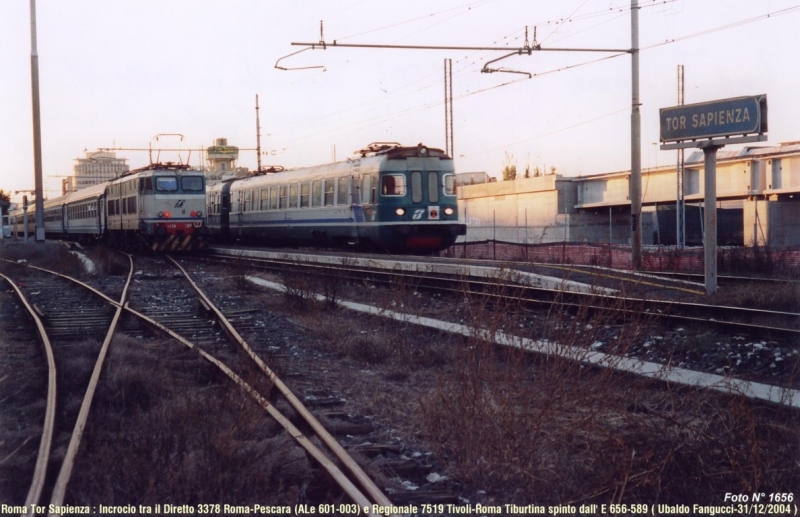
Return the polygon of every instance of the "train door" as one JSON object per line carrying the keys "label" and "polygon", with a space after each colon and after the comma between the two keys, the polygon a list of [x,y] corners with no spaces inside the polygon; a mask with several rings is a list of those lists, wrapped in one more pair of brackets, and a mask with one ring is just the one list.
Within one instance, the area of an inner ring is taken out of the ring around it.
{"label": "train door", "polygon": [[236,212],[235,218],[236,222],[235,223],[236,233],[237,237],[242,235],[243,219],[244,216],[243,211],[244,197],[245,193],[243,189],[239,189],[236,193],[237,207],[236,205],[235,214]]}
{"label": "train door", "polygon": [[353,217],[355,229],[354,230],[355,237],[360,240],[362,236],[361,225],[364,221],[364,216],[361,192],[362,187],[360,175],[353,175],[350,179],[351,205],[351,209]]}
{"label": "train door", "polygon": [[219,212],[220,222],[220,232],[223,237],[230,237],[230,223],[231,201],[230,189],[232,184],[226,182],[221,189],[221,195]]}

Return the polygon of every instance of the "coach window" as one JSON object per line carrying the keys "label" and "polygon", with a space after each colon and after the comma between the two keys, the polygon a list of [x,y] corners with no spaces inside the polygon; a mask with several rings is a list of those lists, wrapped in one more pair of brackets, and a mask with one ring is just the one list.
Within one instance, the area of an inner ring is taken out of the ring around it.
{"label": "coach window", "polygon": [[324,200],[323,202],[324,206],[333,206],[334,202],[334,185],[335,187],[334,179],[325,179],[324,182]]}
{"label": "coach window", "polygon": [[362,177],[361,188],[361,204],[370,204],[373,202],[371,197],[372,185],[372,177],[369,175],[365,175]]}
{"label": "coach window", "polygon": [[347,206],[349,203],[348,197],[349,197],[349,177],[340,177],[338,180],[337,201],[337,205],[342,206]]}
{"label": "coach window", "polygon": [[291,184],[289,190],[289,208],[297,208],[298,204],[298,184]]}
{"label": "coach window", "polygon": [[279,203],[278,208],[281,209],[286,209],[287,207],[287,186],[283,185],[279,187],[280,190],[279,195]]}
{"label": "coach window", "polygon": [[382,177],[381,188],[381,194],[385,196],[404,196],[406,193],[406,180],[404,175],[398,174],[387,174]]}
{"label": "coach window", "polygon": [[310,195],[310,184],[307,182],[305,182],[300,185],[300,208],[305,208],[309,207]]}
{"label": "coach window", "polygon": [[203,192],[203,178],[198,176],[185,176],[181,178],[181,187],[184,192]]}
{"label": "coach window", "polygon": [[270,187],[270,197],[269,210],[273,210],[277,209],[278,205],[278,187]]}
{"label": "coach window", "polygon": [[439,200],[439,191],[438,172],[428,172],[428,196],[429,202],[433,203],[437,203]]}
{"label": "coach window", "polygon": [[163,177],[156,177],[156,191],[165,192],[173,192],[177,191],[178,187],[177,182],[177,178],[175,177],[161,176]]}
{"label": "coach window", "polygon": [[311,207],[317,207],[321,206],[322,188],[320,180],[316,180],[312,182]]}
{"label": "coach window", "polygon": [[260,201],[259,210],[264,211],[268,209],[269,197],[269,190],[265,188],[260,190]]}
{"label": "coach window", "polygon": [[456,194],[455,187],[455,174],[445,174],[443,178],[444,195],[449,196],[453,196]]}
{"label": "coach window", "polygon": [[411,173],[411,197],[413,203],[418,203],[422,202],[423,198],[422,185],[422,172],[416,171]]}

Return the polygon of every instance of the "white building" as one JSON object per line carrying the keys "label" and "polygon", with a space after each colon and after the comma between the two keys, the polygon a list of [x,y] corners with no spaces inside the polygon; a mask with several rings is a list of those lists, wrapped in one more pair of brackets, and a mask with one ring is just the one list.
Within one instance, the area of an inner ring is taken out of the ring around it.
{"label": "white building", "polygon": [[117,178],[122,174],[129,171],[126,158],[117,158],[114,152],[100,151],[93,152],[85,152],[85,158],[75,158],[76,163],[73,167],[73,177],[63,182],[62,190],[67,193],[94,185]]}

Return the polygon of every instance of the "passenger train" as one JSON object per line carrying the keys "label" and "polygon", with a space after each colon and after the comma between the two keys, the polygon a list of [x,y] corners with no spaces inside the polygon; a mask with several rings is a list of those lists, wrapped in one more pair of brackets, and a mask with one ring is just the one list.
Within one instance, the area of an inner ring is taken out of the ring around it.
{"label": "passenger train", "polygon": [[451,246],[459,235],[465,235],[466,225],[459,222],[453,162],[442,150],[422,146],[404,147],[399,144],[376,143],[357,153],[357,158],[329,164],[275,173],[265,173],[241,179],[224,181],[209,187],[207,193],[207,223],[212,237],[276,245],[341,247],[350,246],[393,252],[434,252]]}
{"label": "passenger train", "polygon": [[[81,240],[103,240],[112,245],[133,248],[145,247],[157,251],[181,251],[203,249],[208,233],[204,218],[205,200],[205,180],[203,171],[191,170],[188,165],[168,162],[164,164],[153,164],[125,173],[115,180],[96,185],[44,202],[44,225],[46,238],[69,238]],[[9,212],[9,222],[12,234],[22,236],[25,231],[24,225],[27,208],[20,208]],[[35,228],[34,213],[31,209],[27,215],[27,232],[33,235]]]}

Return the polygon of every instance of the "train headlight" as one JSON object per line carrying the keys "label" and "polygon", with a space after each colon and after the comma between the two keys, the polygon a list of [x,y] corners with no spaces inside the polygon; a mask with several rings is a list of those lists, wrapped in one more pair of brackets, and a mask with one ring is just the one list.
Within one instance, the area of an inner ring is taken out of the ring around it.
{"label": "train headlight", "polygon": [[401,216],[405,215],[405,213],[406,213],[404,208],[400,207],[395,210],[396,215]]}
{"label": "train headlight", "polygon": [[201,217],[203,216],[203,212],[201,211],[197,211],[196,213],[197,217]]}
{"label": "train headlight", "polygon": [[170,218],[171,214],[169,211],[161,211],[163,212],[159,212],[158,215],[161,218]]}
{"label": "train headlight", "polygon": [[159,218],[163,218],[164,216],[164,212],[162,212],[164,211],[160,212],[157,214]]}
{"label": "train headlight", "polygon": [[454,211],[455,210],[451,207],[445,207],[444,210],[445,215],[449,216],[453,215]]}

